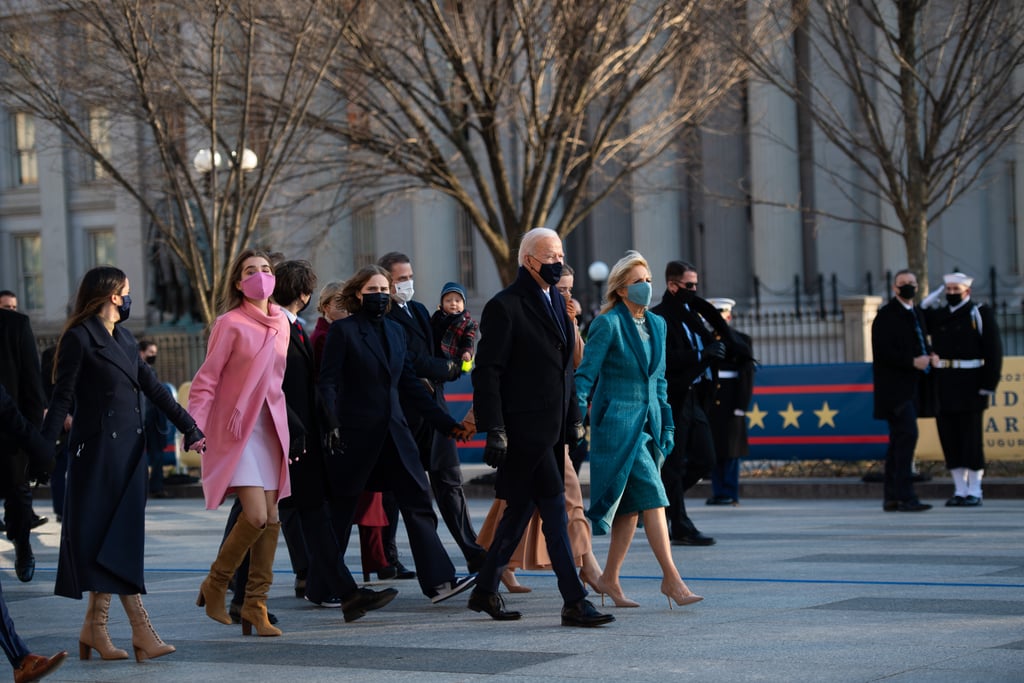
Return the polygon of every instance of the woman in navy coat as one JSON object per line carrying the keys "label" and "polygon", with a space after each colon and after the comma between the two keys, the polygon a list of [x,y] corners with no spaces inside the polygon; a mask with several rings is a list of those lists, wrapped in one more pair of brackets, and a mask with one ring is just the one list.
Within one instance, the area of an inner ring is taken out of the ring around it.
{"label": "woman in navy coat", "polygon": [[599,583],[613,598],[617,606],[638,606],[623,596],[618,576],[642,513],[647,538],[663,571],[662,593],[681,606],[703,599],[693,594],[682,580],[672,558],[664,509],[668,502],[660,476],[660,468],[673,445],[674,427],[665,378],[665,349],[666,327],[664,319],[646,311],[652,295],[650,270],[644,257],[632,250],[614,266],[609,277],[603,312],[591,324],[582,362],[576,372],[576,388],[581,414],[591,398],[591,506],[588,512],[596,534],[612,533],[608,559]]}
{"label": "woman in navy coat", "polygon": [[[326,340],[319,380],[322,396],[338,420],[340,445],[326,458],[333,498],[331,504],[336,533],[344,555],[360,494],[364,490],[394,490],[404,520],[421,588],[435,603],[468,589],[476,579],[456,581],[454,567],[438,536],[428,483],[414,438],[400,404],[400,398],[412,404],[428,422],[445,435],[464,436],[464,432],[453,418],[439,407],[416,376],[406,352],[406,337],[400,325],[384,316],[390,305],[390,281],[388,271],[376,266],[365,266],[346,283],[342,293],[345,308],[353,314],[332,324]],[[344,569],[346,591],[343,608],[357,611],[364,600],[368,610],[379,607],[384,598],[359,597],[349,571]]]}
{"label": "woman in navy coat", "polygon": [[93,648],[105,659],[124,659],[128,654],[111,643],[106,626],[111,594],[118,594],[132,625],[132,642],[137,661],[172,653],[176,648],[161,641],[150,624],[140,596],[144,592],[144,515],[148,480],[141,393],[166,414],[184,435],[189,450],[203,447],[204,439],[191,416],[179,405],[138,354],[136,338],[120,323],[128,318],[131,306],[129,281],[124,272],[108,265],[88,270],[79,287],[73,311],[60,338],[54,360],[55,378],[50,405],[41,432],[54,443],[74,400],[75,417],[69,437],[69,465],[55,594],[80,600],[84,591],[89,591],[89,604],[80,636],[80,658],[89,659]]}

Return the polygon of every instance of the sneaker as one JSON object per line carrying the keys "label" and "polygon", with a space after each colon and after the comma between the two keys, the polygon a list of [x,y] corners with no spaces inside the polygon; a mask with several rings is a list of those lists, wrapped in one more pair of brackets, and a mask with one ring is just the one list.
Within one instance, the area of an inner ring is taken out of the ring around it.
{"label": "sneaker", "polygon": [[477,580],[477,574],[472,574],[452,582],[448,582],[435,588],[435,593],[431,598],[431,602],[436,604],[458,595],[464,592],[475,585]]}
{"label": "sneaker", "polygon": [[331,597],[321,600],[315,600],[311,599],[307,596],[304,596],[307,601],[319,607],[326,608],[341,608],[343,605],[343,600],[339,597]]}

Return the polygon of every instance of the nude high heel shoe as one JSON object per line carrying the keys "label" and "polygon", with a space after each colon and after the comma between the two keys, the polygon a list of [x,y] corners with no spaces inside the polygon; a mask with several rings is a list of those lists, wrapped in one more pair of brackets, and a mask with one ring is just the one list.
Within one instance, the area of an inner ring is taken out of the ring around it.
{"label": "nude high heel shoe", "polygon": [[591,589],[600,594],[602,607],[605,603],[605,595],[609,596],[616,607],[627,608],[632,608],[639,607],[639,603],[625,597],[625,596],[620,586],[607,584],[604,580],[603,575],[596,579],[590,576],[585,577],[584,572],[581,570],[580,578],[583,583],[590,586]]}
{"label": "nude high heel shoe", "polygon": [[532,588],[521,585],[518,581],[512,568],[506,567],[503,571],[500,578],[501,582],[510,593],[528,593],[532,591]]}
{"label": "nude high heel shoe", "polygon": [[689,590],[685,583],[680,578],[677,583],[667,578],[662,580],[661,592],[667,597],[670,610],[673,608],[673,601],[680,606],[684,606],[696,603],[702,601],[703,597],[695,594]]}

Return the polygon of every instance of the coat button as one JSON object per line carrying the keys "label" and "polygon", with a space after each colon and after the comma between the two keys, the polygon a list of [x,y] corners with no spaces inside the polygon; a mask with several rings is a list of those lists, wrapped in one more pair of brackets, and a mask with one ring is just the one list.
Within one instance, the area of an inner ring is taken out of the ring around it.
{"label": "coat button", "polygon": [[107,414],[108,416],[112,416],[114,415],[114,411],[113,410],[109,410]]}
{"label": "coat button", "polygon": [[111,438],[116,439],[118,436],[117,432],[113,432],[111,435]]}
{"label": "coat button", "polygon": [[137,434],[142,434],[143,432],[144,431],[140,428],[137,428],[136,431]]}
{"label": "coat button", "polygon": [[135,407],[135,412],[138,413],[140,412],[140,408],[139,407]]}

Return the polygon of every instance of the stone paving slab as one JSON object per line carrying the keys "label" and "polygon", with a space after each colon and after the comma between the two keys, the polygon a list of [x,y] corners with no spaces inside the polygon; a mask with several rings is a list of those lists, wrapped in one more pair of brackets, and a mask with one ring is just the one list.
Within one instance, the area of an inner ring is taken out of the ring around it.
{"label": "stone paving slab", "polygon": [[[660,591],[660,572],[641,531],[634,541],[621,578],[625,593],[642,604],[636,609],[607,608],[618,621],[599,629],[561,628],[554,576],[546,572],[519,572],[521,582],[533,588],[531,594],[504,595],[510,607],[525,612],[522,621],[500,623],[465,609],[465,597],[435,606],[419,593],[416,581],[379,582],[402,591],[393,604],[347,625],[338,610],[322,609],[294,597],[286,550],[279,550],[269,605],[286,633],[281,638],[242,637],[239,627],[211,622],[194,603],[198,586],[215,554],[228,508],[209,513],[194,499],[152,500],[147,510],[147,606],[159,633],[179,651],[150,663],[78,661],[76,645],[85,603],[52,596],[59,530],[55,521],[42,526],[33,540],[38,562],[36,579],[24,585],[13,576],[13,549],[0,539],[0,577],[17,629],[36,652],[67,648],[72,658],[47,681],[303,681],[467,682],[586,681],[778,681],[1021,682],[1024,669],[1024,500],[989,500],[979,509],[938,508],[925,513],[883,513],[875,500],[757,499],[735,508],[692,507],[691,514],[700,530],[719,539],[715,547],[674,547],[674,557],[690,587],[707,598],[700,604],[670,610]],[[110,630],[117,645],[128,647],[131,635],[124,613],[114,604]],[[479,525],[490,502],[472,499],[471,514]],[[602,564],[608,549],[608,537],[596,537],[595,550]],[[458,566],[463,564],[447,532],[440,534]],[[400,537],[402,558],[412,564],[405,536]]]}

